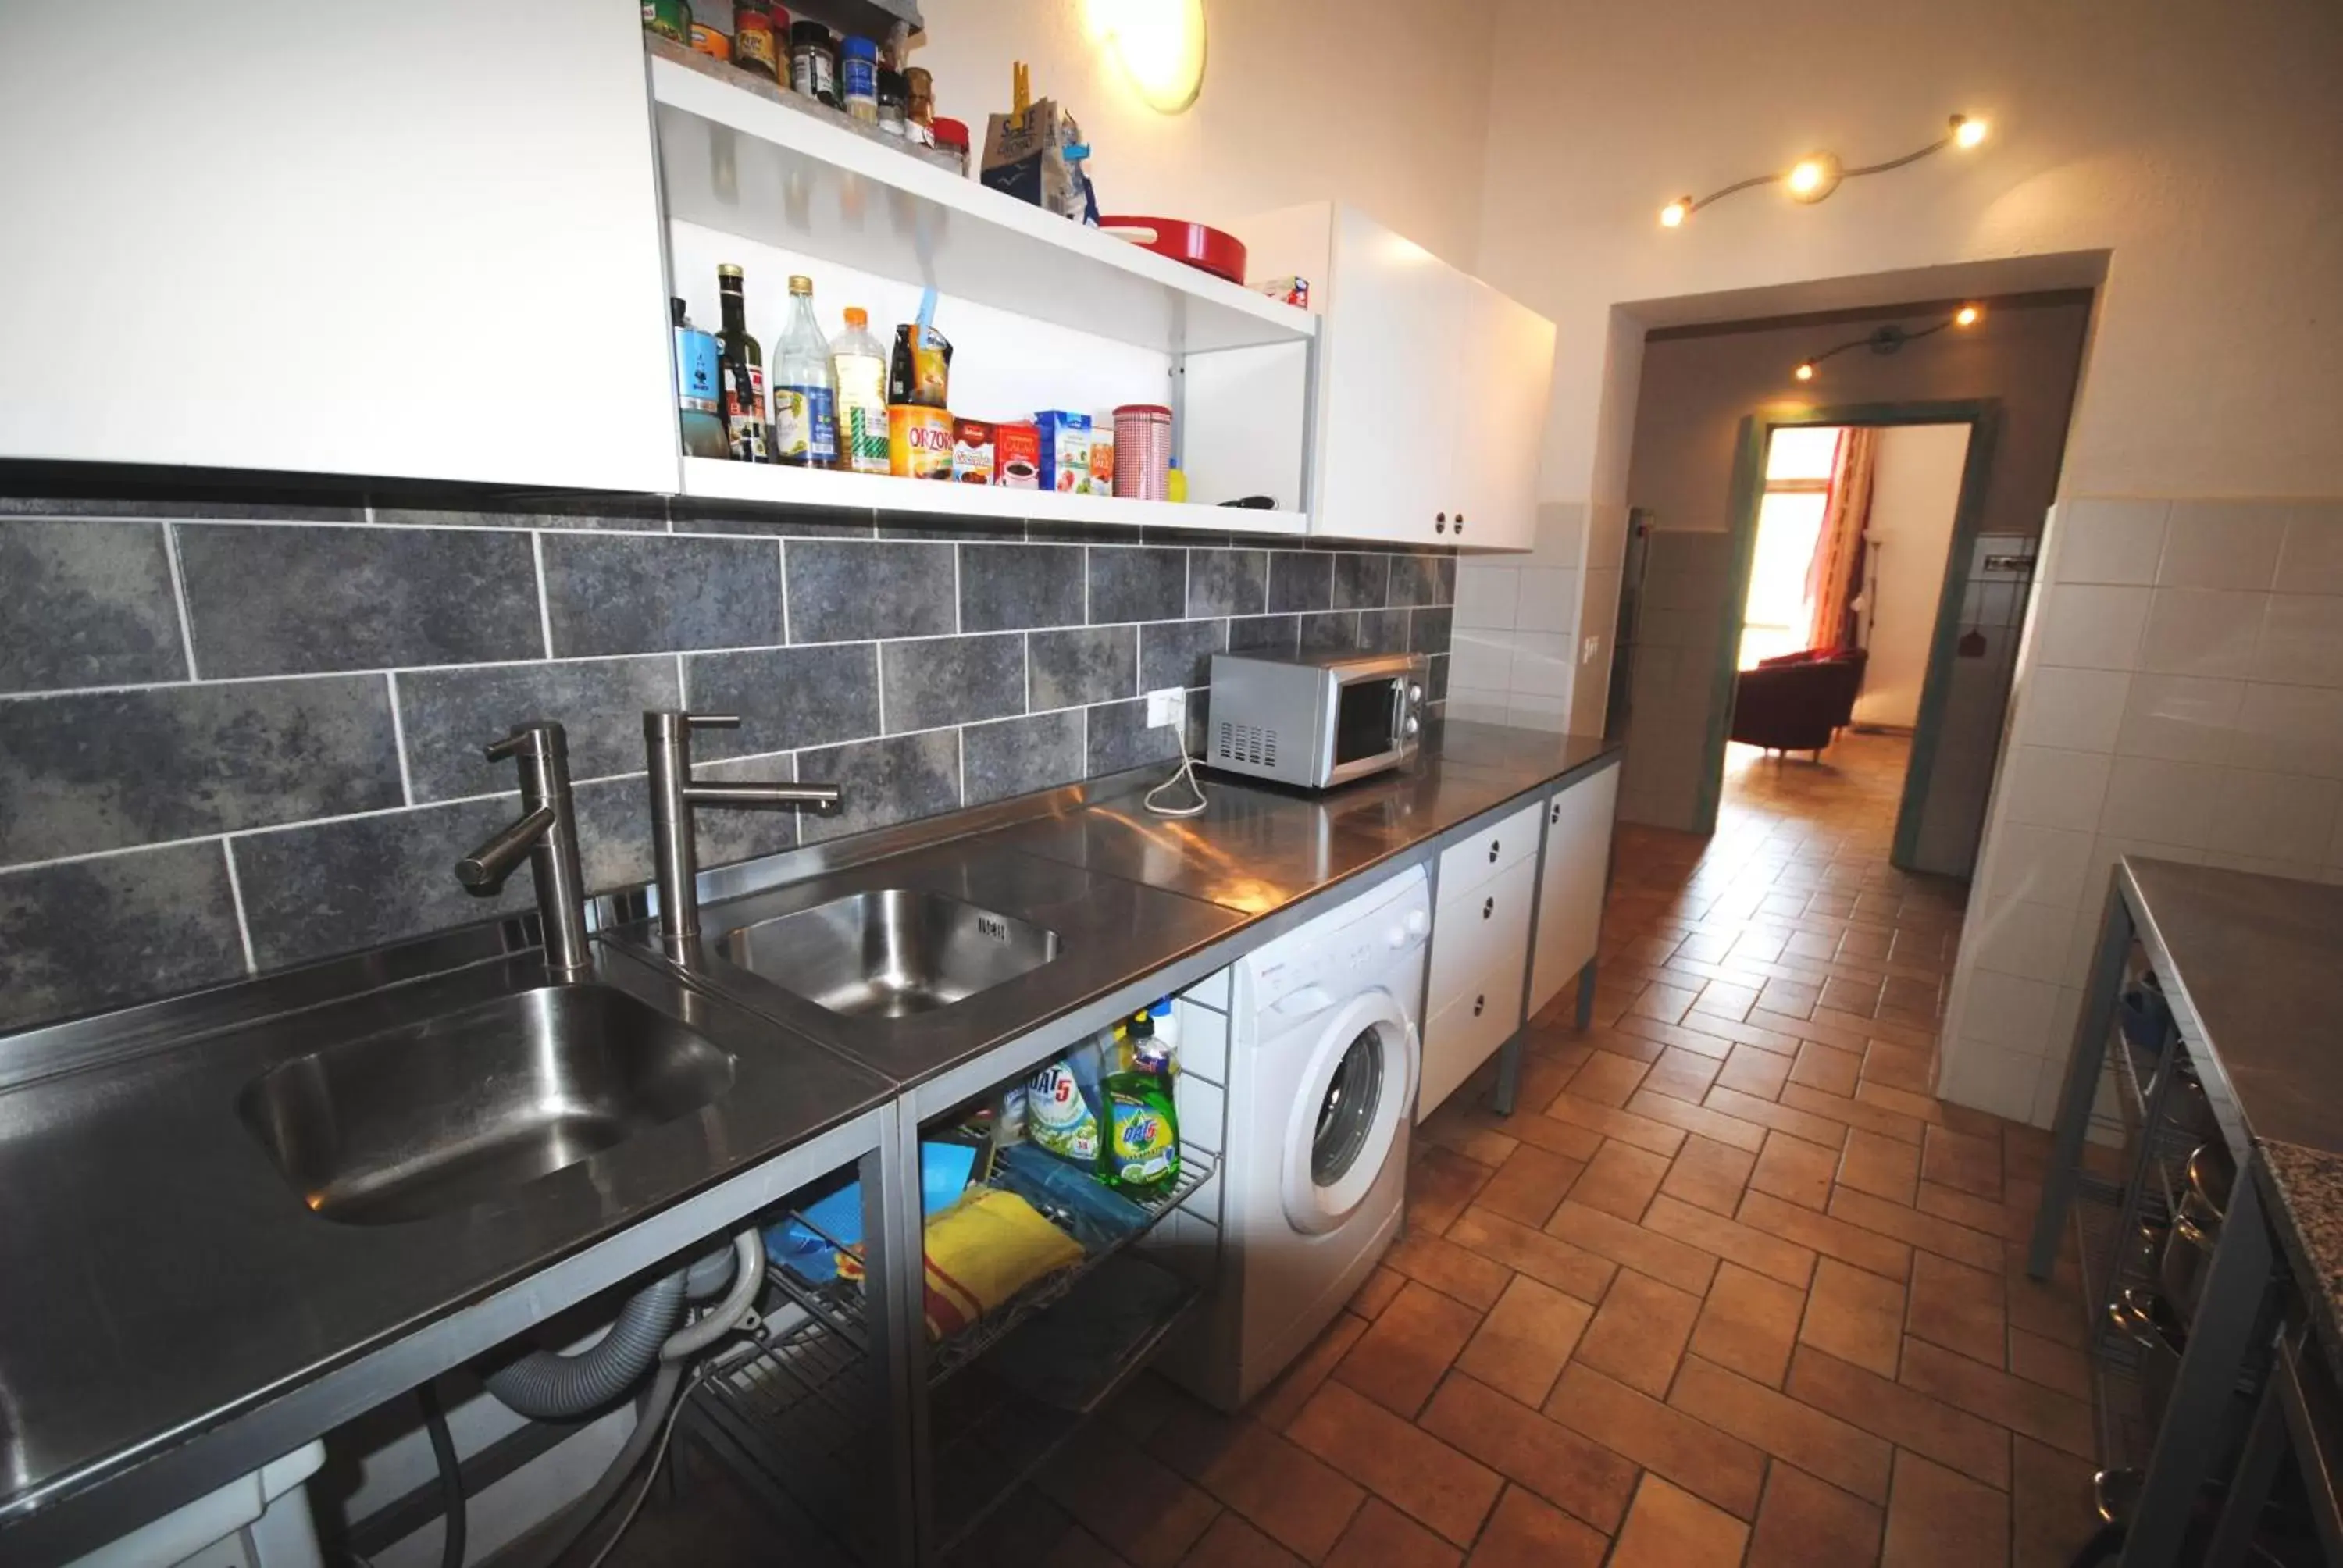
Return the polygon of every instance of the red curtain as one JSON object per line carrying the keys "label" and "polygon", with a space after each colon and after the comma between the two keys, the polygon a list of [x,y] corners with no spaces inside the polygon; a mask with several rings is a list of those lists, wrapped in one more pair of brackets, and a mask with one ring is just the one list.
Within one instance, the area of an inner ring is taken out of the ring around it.
{"label": "red curtain", "polygon": [[1851,427],[1841,431],[1823,519],[1806,583],[1806,597],[1814,608],[1805,646],[1817,649],[1852,647],[1855,638],[1851,602],[1859,590],[1864,536],[1872,496],[1877,431],[1870,427]]}

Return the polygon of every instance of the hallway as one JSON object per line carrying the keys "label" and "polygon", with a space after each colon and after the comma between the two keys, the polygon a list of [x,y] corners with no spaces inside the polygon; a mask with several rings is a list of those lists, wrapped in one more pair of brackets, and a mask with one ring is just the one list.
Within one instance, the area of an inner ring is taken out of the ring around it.
{"label": "hallway", "polygon": [[1900,874],[1886,863],[1906,742],[1849,734],[1814,765],[1735,749],[1714,839],[1623,826],[1590,1032],[1573,1030],[1571,992],[1532,1025],[1519,1111],[1508,1119],[1486,1111],[1486,1070],[1420,1129],[1405,1236],[1321,1342],[1242,1418],[1225,1418],[1148,1379],[1109,1413],[1115,1435],[1063,1456],[1041,1484],[1061,1515],[1022,1540],[1023,1560],[1061,1563],[1614,1564],[2063,1564],[2088,1533],[2092,1416],[2076,1292],[2027,1282],[2019,1262],[2047,1136],[1931,1099],[1936,1019],[1962,914],[1961,886]]}

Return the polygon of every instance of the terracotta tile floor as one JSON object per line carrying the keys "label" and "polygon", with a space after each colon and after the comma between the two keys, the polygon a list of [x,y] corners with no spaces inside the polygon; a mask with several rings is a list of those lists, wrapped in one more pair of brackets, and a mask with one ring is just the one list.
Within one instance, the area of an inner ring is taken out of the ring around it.
{"label": "terracotta tile floor", "polygon": [[2090,1533],[2091,1419],[2075,1287],[2028,1282],[2018,1261],[2048,1143],[2045,1136],[1931,1098],[1936,1021],[1962,915],[1962,886],[1896,872],[1886,860],[1906,749],[1901,740],[1849,735],[1815,764],[1764,760],[1735,747],[1719,830],[1712,839],[1623,826],[1590,1031],[1574,1031],[1570,993],[1531,1025],[1521,1107],[1510,1120],[1487,1111],[1485,1073],[1422,1126],[1411,1177],[1409,1232],[1322,1339],[1242,1417],[1222,1417],[1152,1379],[1135,1386],[1046,1477],[987,1561],[1065,1564],[2062,1564]]}

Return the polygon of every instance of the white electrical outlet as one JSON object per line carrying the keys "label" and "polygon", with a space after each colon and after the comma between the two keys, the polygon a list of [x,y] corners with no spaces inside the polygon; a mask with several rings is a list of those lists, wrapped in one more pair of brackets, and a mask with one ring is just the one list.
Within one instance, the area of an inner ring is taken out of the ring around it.
{"label": "white electrical outlet", "polygon": [[1146,694],[1148,727],[1184,727],[1186,692],[1182,688],[1167,688],[1151,691]]}

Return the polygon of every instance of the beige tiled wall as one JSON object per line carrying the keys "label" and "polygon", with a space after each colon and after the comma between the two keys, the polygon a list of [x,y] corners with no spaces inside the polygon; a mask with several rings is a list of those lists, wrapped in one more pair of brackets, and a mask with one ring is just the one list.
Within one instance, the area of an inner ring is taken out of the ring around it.
{"label": "beige tiled wall", "polygon": [[2124,852],[2343,883],[2343,501],[2229,501],[2082,498],[2055,508],[2046,547],[2046,570],[2020,654],[2016,695],[1946,1013],[1939,1090],[1947,1098],[2046,1126],[2054,1113],[2111,865]]}
{"label": "beige tiled wall", "polygon": [[1449,716],[1554,731],[1600,732],[1624,540],[1624,508],[1599,504],[1555,501],[1540,507],[1536,546],[1530,554],[1462,558],[1459,561],[1448,694]]}

